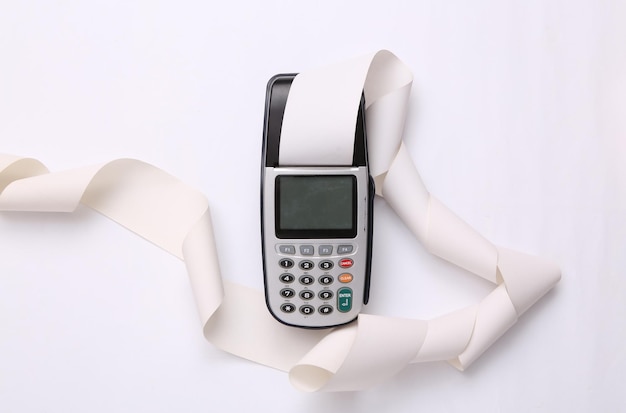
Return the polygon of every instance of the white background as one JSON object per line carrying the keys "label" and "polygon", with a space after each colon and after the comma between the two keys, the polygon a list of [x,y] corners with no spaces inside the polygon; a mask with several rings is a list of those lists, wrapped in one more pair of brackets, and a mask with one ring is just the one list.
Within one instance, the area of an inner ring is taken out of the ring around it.
{"label": "white background", "polygon": [[[205,193],[210,201],[224,277],[260,289],[262,285],[259,225],[259,174],[265,83],[274,73],[298,71],[382,48],[393,50],[416,74],[405,140],[429,190],[494,243],[556,260],[564,271],[562,281],[464,373],[442,362],[410,366],[390,381],[370,391],[338,394],[303,394],[291,387],[285,374],[220,352],[203,338],[182,262],[84,207],[72,215],[9,213],[0,214],[0,412],[200,412],[215,411],[304,412],[457,411],[552,412],[623,411],[626,358],[626,193],[623,180],[626,175],[626,5],[616,1],[461,2],[359,1],[300,2],[103,1],[5,2],[0,4],[0,152],[38,158],[54,171],[126,157],[138,158],[160,167]],[[371,313],[428,319],[481,300],[493,287],[426,253],[380,199],[377,207]]]}

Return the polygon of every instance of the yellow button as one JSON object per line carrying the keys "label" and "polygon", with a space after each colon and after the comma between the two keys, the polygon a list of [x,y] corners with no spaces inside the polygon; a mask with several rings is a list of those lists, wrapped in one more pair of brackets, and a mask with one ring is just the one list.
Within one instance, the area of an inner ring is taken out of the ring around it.
{"label": "yellow button", "polygon": [[352,281],[353,279],[353,278],[352,274],[348,273],[344,273],[340,275],[339,276],[338,278],[341,283],[348,283]]}

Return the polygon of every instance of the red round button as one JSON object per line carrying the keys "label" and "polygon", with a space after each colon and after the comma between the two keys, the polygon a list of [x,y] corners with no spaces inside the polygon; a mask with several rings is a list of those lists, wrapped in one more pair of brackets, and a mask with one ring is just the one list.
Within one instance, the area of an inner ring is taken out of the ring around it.
{"label": "red round button", "polygon": [[350,268],[353,264],[353,260],[351,259],[344,259],[340,260],[339,264],[341,268]]}

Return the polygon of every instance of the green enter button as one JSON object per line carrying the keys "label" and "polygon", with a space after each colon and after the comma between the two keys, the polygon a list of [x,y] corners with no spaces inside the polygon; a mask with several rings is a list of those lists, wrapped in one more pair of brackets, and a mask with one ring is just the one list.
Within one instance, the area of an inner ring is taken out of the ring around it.
{"label": "green enter button", "polygon": [[345,287],[338,290],[337,295],[337,305],[338,311],[343,313],[351,311],[352,306],[353,294],[350,288]]}

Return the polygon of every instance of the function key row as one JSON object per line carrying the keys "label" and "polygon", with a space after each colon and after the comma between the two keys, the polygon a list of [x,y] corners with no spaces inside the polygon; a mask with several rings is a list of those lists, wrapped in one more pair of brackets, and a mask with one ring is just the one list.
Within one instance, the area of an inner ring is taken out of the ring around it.
{"label": "function key row", "polygon": [[[315,255],[315,245],[298,245],[299,254],[305,256],[310,256]],[[294,255],[296,254],[296,246],[289,244],[282,244],[278,246],[278,251],[283,254]],[[318,245],[318,256],[328,256],[333,254],[334,246],[332,245]],[[343,244],[337,246],[337,254],[342,255],[349,254],[354,251],[354,246],[349,244]]]}
{"label": "function key row", "polygon": [[[280,267],[284,269],[290,269],[295,265],[293,260],[288,258],[283,258],[278,261]],[[313,269],[316,265],[311,261],[307,260],[303,260],[298,263],[299,268],[305,271]],[[329,260],[323,260],[318,263],[318,267],[325,271],[331,270],[334,266],[333,261]],[[346,269],[352,267],[353,263],[354,263],[352,259],[347,258],[339,260],[338,264],[341,268]]]}

